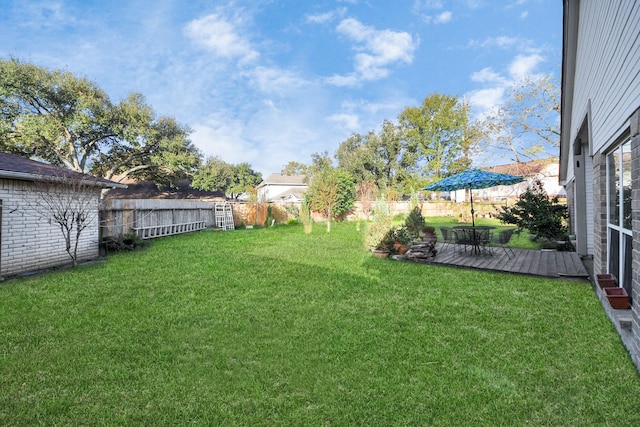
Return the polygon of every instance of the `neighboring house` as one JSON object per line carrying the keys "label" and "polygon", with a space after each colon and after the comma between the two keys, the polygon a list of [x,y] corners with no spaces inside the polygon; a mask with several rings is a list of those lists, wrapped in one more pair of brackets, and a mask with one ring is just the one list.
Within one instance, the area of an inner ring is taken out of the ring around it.
{"label": "neighboring house", "polygon": [[0,153],[0,214],[1,220],[0,243],[0,277],[13,275],[69,263],[71,260],[66,250],[65,242],[59,226],[51,218],[51,213],[44,212],[36,207],[44,197],[52,194],[52,189],[70,187],[65,183],[84,182],[89,189],[89,201],[91,209],[95,209],[92,220],[80,236],[78,252],[78,260],[92,259],[99,255],[99,226],[97,213],[101,190],[105,188],[124,187],[124,185],[5,153]]}
{"label": "neighboring house", "polygon": [[[499,186],[483,189],[473,190],[474,201],[500,202],[509,199],[515,199],[525,192],[530,183],[537,179],[541,181],[544,189],[549,196],[557,196],[561,198],[565,197],[565,191],[563,187],[559,185],[559,162],[557,158],[552,157],[545,159],[535,160],[527,162],[517,163],[489,167],[481,169],[492,172],[510,174],[524,177],[524,181],[518,184],[507,186]],[[462,202],[468,200],[468,191],[462,190],[451,192],[451,200]]]}
{"label": "neighboring house", "polygon": [[564,0],[560,172],[560,181],[566,188],[571,227],[576,236],[577,251],[583,255],[592,255],[594,273],[610,273],[616,276],[618,282],[632,297],[632,311],[611,310],[605,300],[603,305],[620,333],[636,365],[640,368],[640,223],[640,101],[640,2],[624,0],[596,1]]}
{"label": "neighboring house", "polygon": [[305,175],[286,175],[274,173],[260,183],[257,187],[257,192],[258,202],[262,203],[269,202],[297,202],[302,200],[308,187],[305,181]]}

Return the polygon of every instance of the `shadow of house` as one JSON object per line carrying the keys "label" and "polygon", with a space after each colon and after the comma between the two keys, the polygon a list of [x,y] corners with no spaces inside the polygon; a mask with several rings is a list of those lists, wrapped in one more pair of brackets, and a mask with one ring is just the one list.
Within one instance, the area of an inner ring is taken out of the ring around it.
{"label": "shadow of house", "polygon": [[10,276],[66,264],[73,262],[66,248],[66,240],[53,215],[62,213],[54,208],[48,211],[42,200],[54,202],[58,199],[68,205],[64,209],[78,212],[80,208],[86,217],[86,227],[78,237],[77,260],[82,261],[99,257],[99,233],[98,208],[101,191],[106,188],[124,188],[125,185],[5,153],[0,153],[0,213],[2,226],[0,234],[0,276]]}

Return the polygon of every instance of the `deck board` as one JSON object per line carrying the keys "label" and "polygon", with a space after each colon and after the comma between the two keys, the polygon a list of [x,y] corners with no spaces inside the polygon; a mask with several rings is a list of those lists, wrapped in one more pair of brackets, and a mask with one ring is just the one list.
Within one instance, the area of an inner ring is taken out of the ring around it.
{"label": "deck board", "polygon": [[484,254],[476,256],[462,250],[459,245],[451,244],[443,248],[444,244],[436,244],[437,256],[427,263],[431,264],[462,267],[493,271],[524,274],[548,277],[565,277],[588,278],[588,272],[578,254],[574,252],[547,251],[513,248],[515,256],[510,258],[502,248],[496,247],[491,249],[492,256]]}

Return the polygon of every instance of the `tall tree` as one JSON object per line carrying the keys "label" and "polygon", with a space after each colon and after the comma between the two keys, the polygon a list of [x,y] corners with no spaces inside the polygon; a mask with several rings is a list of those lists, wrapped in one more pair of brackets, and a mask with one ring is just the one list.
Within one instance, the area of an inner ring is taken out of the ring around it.
{"label": "tall tree", "polygon": [[192,173],[200,163],[200,154],[187,138],[191,130],[168,117],[156,117],[152,109],[140,94],[132,94],[126,99],[114,105],[104,91],[88,79],[60,70],[51,70],[14,59],[6,60],[0,59],[0,149],[27,157],[33,157],[79,172],[98,174],[102,177],[119,181],[127,177],[155,180],[157,182],[168,183]]}
{"label": "tall tree", "polygon": [[234,169],[232,165],[224,161],[217,156],[210,156],[205,163],[194,175],[191,184],[194,188],[211,191],[220,191],[226,194],[233,182],[234,176]]}
{"label": "tall tree", "polygon": [[232,197],[237,199],[238,196],[256,187],[262,180],[262,174],[252,169],[250,163],[243,162],[233,166],[233,178],[231,186],[229,187],[227,191]]}
{"label": "tall tree", "polygon": [[399,116],[399,120],[407,145],[407,151],[413,155],[413,160],[422,165],[424,174],[438,179],[450,173],[450,169],[463,157],[463,150],[468,119],[465,106],[457,97],[435,93],[426,97],[420,107],[406,107]]}
{"label": "tall tree", "polygon": [[526,78],[511,86],[508,93],[507,102],[486,118],[484,125],[489,131],[487,142],[488,148],[497,148],[508,151],[512,161],[521,162],[535,159],[540,157],[557,156],[560,138],[560,88],[551,75],[547,75],[539,78]]}
{"label": "tall tree", "polygon": [[352,135],[340,145],[335,156],[338,162],[338,167],[350,173],[354,178],[356,182],[370,181],[381,189],[393,188],[402,192],[405,182],[411,175],[415,168],[415,157],[408,155],[400,127],[385,119],[378,135],[372,131],[364,136],[357,134]]}
{"label": "tall tree", "polygon": [[254,171],[248,163],[242,163],[235,165],[226,162],[216,156],[211,156],[207,161],[194,175],[191,185],[195,188],[203,190],[220,191],[233,198],[237,198],[241,194],[245,192],[249,192],[262,181],[262,177],[261,173]]}
{"label": "tall tree", "polygon": [[281,170],[281,174],[286,175],[305,175],[307,172],[308,166],[302,163],[300,163],[295,161],[291,161]]}

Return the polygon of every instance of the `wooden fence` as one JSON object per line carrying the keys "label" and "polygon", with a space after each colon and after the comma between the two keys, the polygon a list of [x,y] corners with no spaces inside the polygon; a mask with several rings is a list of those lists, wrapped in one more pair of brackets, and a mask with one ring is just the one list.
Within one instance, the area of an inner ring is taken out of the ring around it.
{"label": "wooden fence", "polygon": [[[159,199],[110,199],[101,201],[100,215],[101,237],[114,237],[129,233],[136,233],[145,239],[215,227],[215,204],[220,202],[193,200]],[[297,219],[300,203],[290,203],[282,204],[230,202],[233,213],[233,220],[235,227],[246,225],[271,225],[266,222],[272,220],[276,223],[283,223],[291,219]],[[425,218],[437,216],[454,216],[463,221],[470,221],[470,203],[458,203],[446,201],[429,201],[422,203],[422,213]],[[369,219],[373,203],[356,202],[353,210],[346,215],[345,219]],[[506,202],[493,203],[479,202],[474,204],[477,217],[491,217],[498,213],[498,207]],[[388,205],[393,215],[409,213],[411,207],[411,202],[389,202]],[[322,220],[322,215],[315,213],[314,220]]]}

